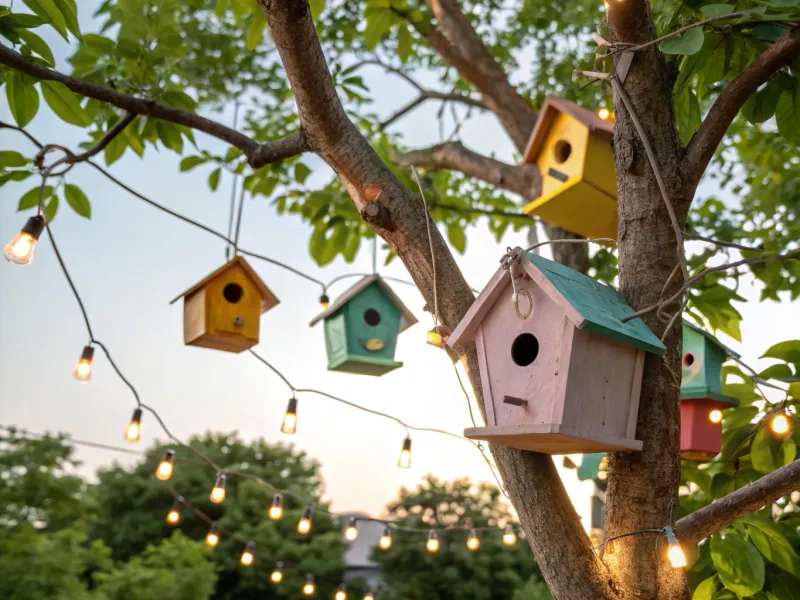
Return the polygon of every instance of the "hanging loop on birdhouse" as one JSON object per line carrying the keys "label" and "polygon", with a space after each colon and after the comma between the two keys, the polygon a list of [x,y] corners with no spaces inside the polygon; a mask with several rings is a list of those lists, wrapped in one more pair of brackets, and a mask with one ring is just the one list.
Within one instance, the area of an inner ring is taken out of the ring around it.
{"label": "hanging loop on birdhouse", "polygon": [[[523,288],[513,294],[513,299],[515,311],[518,317],[522,320],[528,319],[532,311],[532,298],[528,290]],[[519,299],[521,295],[527,298],[527,308],[524,312],[520,310],[520,304]]]}
{"label": "hanging loop on birdhouse", "polygon": [[[520,247],[514,249],[507,247],[506,253],[501,259],[501,264],[504,269],[508,271],[511,279],[512,289],[512,295],[511,299],[518,317],[523,320],[528,318],[532,311],[532,298],[527,289],[521,288],[518,291],[513,266],[519,263],[524,252]],[[519,299],[520,294],[524,295],[527,299],[527,308],[524,312],[520,310]]]}

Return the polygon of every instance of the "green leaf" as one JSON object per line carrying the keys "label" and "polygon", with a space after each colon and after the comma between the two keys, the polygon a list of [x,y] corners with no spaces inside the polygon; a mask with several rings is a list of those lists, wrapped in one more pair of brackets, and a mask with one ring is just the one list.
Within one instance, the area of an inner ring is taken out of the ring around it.
{"label": "green leaf", "polygon": [[321,14],[324,9],[325,5],[325,0],[309,0],[309,4],[311,11],[313,19],[317,19],[317,17]]}
{"label": "green leaf", "polygon": [[800,581],[779,571],[777,572],[771,572],[768,582],[771,593],[779,600],[800,600]]}
{"label": "green leaf", "polygon": [[771,521],[763,518],[751,517],[744,520],[748,523],[747,530],[753,543],[765,558],[790,574],[800,577],[800,558],[787,538],[787,533]]}
{"label": "green leaf", "polygon": [[768,380],[772,379],[785,380],[792,377],[793,373],[791,369],[787,364],[781,363],[770,366],[758,374],[761,379]]}
{"label": "green leaf", "polygon": [[779,83],[774,80],[768,83],[763,89],[758,91],[749,98],[745,103],[742,109],[742,114],[750,123],[755,124],[766,122],[774,115],[782,90]]}
{"label": "green leaf", "polygon": [[55,60],[51,50],[44,40],[40,37],[27,29],[21,29],[16,31],[19,36],[25,43],[31,51],[37,54],[45,60],[51,67],[55,67]]}
{"label": "green leaf", "polygon": [[734,10],[734,6],[726,4],[709,4],[700,8],[701,13],[706,19],[720,16],[732,13]]}
{"label": "green leaf", "polygon": [[218,0],[215,6],[214,13],[217,17],[221,19],[223,17],[228,6],[228,0]]}
{"label": "green leaf", "polygon": [[71,184],[66,184],[64,187],[64,196],[69,206],[79,215],[88,219],[91,219],[91,206],[89,200],[78,186]]}
{"label": "green leaf", "polygon": [[45,208],[45,216],[48,223],[51,223],[55,217],[59,206],[59,199],[57,195],[51,194],[49,201],[46,201]]}
{"label": "green leaf", "polygon": [[183,140],[179,131],[176,126],[169,122],[160,119],[156,121],[156,128],[159,138],[166,147],[178,153],[181,153],[183,148]]}
{"label": "green leaf", "polygon": [[127,139],[125,136],[119,135],[112,139],[111,141],[104,150],[104,155],[107,166],[111,166],[115,162],[123,155],[128,145]]}
{"label": "green leaf", "polygon": [[463,227],[458,223],[452,223],[447,226],[447,235],[450,243],[459,253],[463,254],[466,247],[466,238]]}
{"label": "green leaf", "polygon": [[298,183],[303,184],[309,175],[310,175],[311,171],[305,164],[301,163],[297,163],[294,169],[294,178]]}
{"label": "green leaf", "polygon": [[193,169],[199,165],[205,163],[208,159],[202,156],[188,156],[181,160],[179,168],[180,172],[185,172]]}
{"label": "green leaf", "polygon": [[6,93],[10,111],[16,122],[19,127],[24,127],[31,121],[38,111],[39,103],[39,97],[38,92],[34,86],[34,80],[15,70],[11,70],[6,77]]}
{"label": "green leaf", "polygon": [[274,178],[267,178],[269,179],[264,179],[259,182],[253,187],[252,192],[254,194],[262,194],[267,197],[270,197],[274,190],[278,182],[278,180]]}
{"label": "green leaf", "polygon": [[67,123],[81,127],[85,127],[91,124],[91,119],[80,104],[78,97],[63,84],[53,81],[42,81],[41,86],[42,92],[45,100],[55,114]]}
{"label": "green leaf", "polygon": [[693,135],[701,125],[701,114],[699,102],[697,97],[690,87],[686,85],[675,98],[675,112],[676,120],[681,139],[684,144],[687,144]]}
{"label": "green leaf", "polygon": [[692,55],[700,51],[703,45],[704,38],[704,34],[701,27],[695,27],[682,35],[664,40],[659,47],[664,54],[685,55]]}
{"label": "green leaf", "polygon": [[45,24],[49,21],[38,16],[24,13],[15,13],[4,18],[3,24],[13,29],[28,28],[35,28]]}
{"label": "green leaf", "polygon": [[0,167],[21,167],[28,164],[29,160],[20,153],[15,151],[0,151]]}
{"label": "green leaf", "polygon": [[692,596],[691,600],[712,600],[715,592],[719,588],[717,575],[715,575],[704,580],[696,587]]}
{"label": "green leaf", "polygon": [[[38,206],[40,187],[37,185],[22,196],[19,202],[17,210],[20,211],[26,210]],[[53,191],[52,186],[45,186],[43,192],[43,200],[47,200],[52,195]]]}
{"label": "green leaf", "polygon": [[160,100],[170,105],[183,110],[189,111],[193,111],[197,108],[197,103],[190,95],[178,90],[168,90],[162,94]]}
{"label": "green leaf", "polygon": [[221,171],[221,167],[216,169],[209,175],[208,182],[209,186],[212,191],[216,191],[219,184]]}
{"label": "green leaf", "polygon": [[772,434],[767,426],[760,426],[754,437],[750,452],[751,463],[754,469],[761,473],[769,473],[792,461],[796,453],[796,447],[794,441],[790,438],[784,440]]}
{"label": "green leaf", "polygon": [[249,28],[247,33],[246,44],[247,48],[252,51],[259,45],[263,38],[263,35],[266,24],[266,19],[262,10],[258,10],[254,14]]}
{"label": "green leaf", "polygon": [[711,558],[721,583],[729,590],[741,597],[754,595],[763,588],[765,580],[765,569],[763,560],[758,550],[743,537],[737,533],[727,531],[724,538],[719,535],[715,535],[711,538],[710,547]]}
{"label": "green leaf", "polygon": [[81,38],[81,33],[77,13],[77,6],[73,0],[53,0],[64,17],[67,29],[77,38]]}
{"label": "green leaf", "polygon": [[44,19],[47,23],[51,24],[64,39],[68,40],[65,17],[59,9],[54,0],[22,0],[30,8],[32,12]]}
{"label": "green leaf", "polygon": [[389,32],[395,19],[394,13],[389,9],[380,9],[371,13],[367,16],[364,34],[364,44],[367,50],[374,50],[377,45],[384,39]]}
{"label": "green leaf", "polygon": [[791,88],[783,91],[778,101],[776,109],[776,119],[778,130],[783,137],[794,145],[800,146],[800,82],[793,78]]}
{"label": "green leaf", "polygon": [[770,347],[760,358],[773,358],[784,361],[791,364],[800,365],[800,340],[791,340],[778,343]]}
{"label": "green leaf", "polygon": [[407,25],[403,22],[399,26],[397,34],[398,38],[398,42],[397,53],[402,62],[405,63],[411,55],[413,43],[413,38]]}

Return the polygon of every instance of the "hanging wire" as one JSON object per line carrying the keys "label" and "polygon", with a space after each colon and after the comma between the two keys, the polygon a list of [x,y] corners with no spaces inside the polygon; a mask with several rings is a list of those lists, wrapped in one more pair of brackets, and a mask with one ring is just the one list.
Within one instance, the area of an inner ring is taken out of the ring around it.
{"label": "hanging wire", "polygon": [[[232,239],[234,214],[238,178],[238,174],[234,173],[232,175],[232,181],[230,199],[229,214],[227,236],[228,240]],[[237,99],[234,103],[233,129],[236,130],[238,122],[239,107],[241,107]],[[226,260],[230,260],[231,258],[230,254],[231,246],[233,246],[234,252],[234,256],[236,251],[236,245],[235,242],[231,244],[226,244],[225,251],[225,256]]]}

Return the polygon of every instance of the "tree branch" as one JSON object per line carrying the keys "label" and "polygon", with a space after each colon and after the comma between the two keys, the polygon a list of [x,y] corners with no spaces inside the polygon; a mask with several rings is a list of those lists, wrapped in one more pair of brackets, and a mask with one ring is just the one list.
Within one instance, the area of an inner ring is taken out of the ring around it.
{"label": "tree branch", "polygon": [[449,101],[462,103],[466,105],[483,109],[488,108],[480,101],[463,94],[453,93],[447,93],[423,89],[417,97],[391,115],[378,126],[382,129],[384,129],[397,120],[423,103],[428,100],[441,100],[447,102]]}
{"label": "tree branch", "polygon": [[757,89],[780,69],[789,63],[800,54],[800,27],[795,29],[781,36],[760,55],[738,76],[725,87],[712,106],[698,131],[694,134],[687,149],[686,162],[690,170],[690,184],[697,185],[728,128],[745,102]]}
{"label": "tree branch", "polygon": [[800,490],[800,459],[776,470],[695,512],[677,521],[675,528],[676,536],[682,544],[693,545],[729,525],[736,520],[774,502],[778,499],[794,491]]}
{"label": "tree branch", "polygon": [[256,156],[260,156],[262,162],[254,167],[295,155],[308,149],[302,144],[302,134],[298,133],[283,140],[261,144],[244,134],[221,124],[196,114],[150,100],[119,92],[110,88],[84,80],[68,76],[30,61],[22,55],[0,44],[0,64],[4,64],[14,69],[42,80],[56,81],[63,84],[75,93],[111,104],[132,113],[165,120],[203,132],[227,142],[243,151],[250,161]]}

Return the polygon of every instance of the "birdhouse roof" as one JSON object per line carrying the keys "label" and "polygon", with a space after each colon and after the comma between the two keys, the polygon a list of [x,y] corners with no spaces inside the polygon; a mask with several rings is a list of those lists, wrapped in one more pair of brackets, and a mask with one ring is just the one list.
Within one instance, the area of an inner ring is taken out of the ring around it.
{"label": "birdhouse roof", "polygon": [[[665,346],[639,318],[622,323],[622,319],[633,314],[634,310],[628,305],[617,291],[561,264],[528,252],[519,265],[546,294],[552,301],[566,308],[566,314],[575,327],[593,332],[659,355],[665,351]],[[510,280],[509,272],[501,266],[468,311],[446,343],[450,346],[473,340],[480,324]]]}
{"label": "birdhouse roof", "polygon": [[348,302],[364,290],[374,283],[380,286],[390,300],[400,310],[400,333],[418,322],[414,315],[405,305],[386,282],[383,278],[376,274],[365,277],[338,297],[328,308],[318,315],[310,322],[310,326],[314,325],[318,322],[327,318],[332,315]]}
{"label": "birdhouse roof", "polygon": [[557,97],[547,96],[539,113],[538,118],[523,156],[523,163],[535,163],[541,151],[548,133],[550,130],[557,115],[561,113],[568,115],[587,127],[591,131],[601,132],[609,135],[613,134],[614,123],[601,119],[595,112],[583,108],[572,102]]}
{"label": "birdhouse roof", "polygon": [[737,359],[741,356],[723,344],[715,337],[710,333],[686,320],[683,320],[683,326],[695,331],[705,337],[707,341],[713,344],[722,350],[724,353],[732,358]]}
{"label": "birdhouse roof", "polygon": [[199,282],[170,301],[170,305],[181,298],[187,296],[204,287],[207,283],[221,275],[237,265],[241,267],[247,276],[257,288],[262,298],[261,309],[262,314],[277,305],[279,301],[272,292],[245,259],[241,256],[237,256],[207,276]]}

